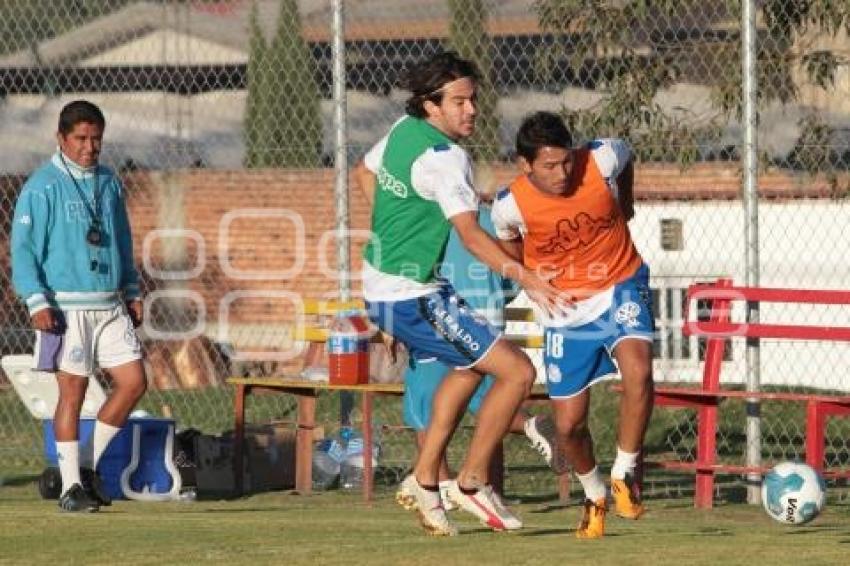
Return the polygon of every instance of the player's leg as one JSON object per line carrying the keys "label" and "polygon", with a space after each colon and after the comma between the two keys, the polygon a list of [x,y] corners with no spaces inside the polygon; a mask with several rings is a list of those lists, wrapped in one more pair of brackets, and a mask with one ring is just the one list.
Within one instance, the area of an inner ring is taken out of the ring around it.
{"label": "player's leg", "polygon": [[527,355],[514,345],[505,340],[499,340],[475,366],[476,370],[492,375],[494,379],[494,383],[482,403],[477,416],[476,426],[464,464],[458,474],[459,485],[463,488],[486,484],[488,479],[487,472],[492,454],[508,430],[514,417],[522,403],[528,396],[534,381],[535,371]]}
{"label": "player's leg", "polygon": [[[411,359],[411,367],[407,368],[404,375],[405,387],[403,398],[403,423],[414,430],[417,448],[417,457],[422,448],[425,437],[425,432],[430,422],[431,409],[436,391],[449,369],[448,367],[436,360],[419,360]],[[396,501],[407,510],[416,510],[417,506],[413,487],[414,477],[412,473],[402,481],[396,493]],[[441,496],[445,509],[449,510],[453,504],[449,504],[444,494],[451,476],[445,453],[439,465],[438,477]],[[415,468],[416,458],[412,464]]]}
{"label": "player's leg", "polygon": [[517,411],[530,392],[534,379],[534,369],[528,357],[514,345],[504,340],[498,340],[476,365],[476,369],[493,375],[494,381],[491,389],[484,398],[478,414],[474,433],[463,465],[458,474],[458,479],[450,487],[449,496],[465,510],[475,515],[485,524],[496,530],[512,530],[521,528],[522,522],[505,507],[488,483],[489,466],[497,447],[508,430]]}
{"label": "player's leg", "polygon": [[60,510],[72,512],[90,512],[99,510],[97,502],[88,496],[82,486],[79,443],[79,418],[88,385],[88,377],[84,375],[76,375],[61,370],[56,373],[59,395],[54,416],[54,429],[58,464],[62,481],[62,493],[59,500]]}
{"label": "player's leg", "polygon": [[421,485],[438,485],[440,465],[449,442],[458,424],[473,393],[480,382],[482,376],[473,370],[455,370],[450,371],[443,379],[436,391],[431,406],[430,421],[426,430],[414,472]]}
{"label": "player's leg", "polygon": [[144,367],[141,358],[141,347],[130,319],[122,306],[109,313],[103,313],[95,334],[98,362],[107,374],[111,382],[111,390],[107,399],[98,412],[93,435],[93,443],[92,470],[84,470],[84,483],[89,493],[103,505],[108,505],[112,502],[100,485],[100,478],[95,472],[100,459],[113,439],[125,424],[131,412],[146,391],[147,383]]}
{"label": "player's leg", "polygon": [[563,460],[571,464],[584,492],[583,514],[576,532],[577,538],[598,538],[604,536],[605,524],[605,516],[607,509],[605,485],[594,455],[592,438],[587,423],[590,397],[590,389],[585,389],[575,396],[563,399],[552,399],[553,416],[557,432],[558,450]]}
{"label": "player's leg", "polygon": [[79,434],[79,419],[88,386],[88,379],[93,370],[90,343],[91,330],[85,315],[85,311],[63,311],[62,315],[65,321],[65,332],[62,338],[63,343],[56,376],[59,394],[54,417],[54,428],[58,463],[63,485],[59,503],[60,510],[74,512],[90,512],[99,510],[97,502],[88,496],[82,486],[80,463]]}
{"label": "player's leg", "polygon": [[[485,348],[495,339],[487,325],[467,331],[468,317],[464,317],[464,325],[455,324],[457,305],[463,303],[449,287],[428,295],[407,300],[384,302],[367,302],[367,310],[372,321],[384,331],[404,343],[414,359],[434,358],[452,367],[470,365],[477,360],[474,349]],[[429,535],[450,536],[458,533],[445,514],[440,495],[438,481],[442,453],[479,378],[474,372],[466,370],[466,379],[450,379],[451,383],[445,394],[445,401],[436,415],[432,415],[414,470],[403,482],[402,489],[413,494],[420,523]],[[468,391],[456,398],[458,385]],[[464,343],[464,338],[472,339],[472,344]],[[472,384],[464,386],[471,378]]]}
{"label": "player's leg", "polygon": [[617,453],[611,472],[611,489],[618,515],[627,518],[638,519],[644,511],[634,479],[634,472],[653,407],[653,391],[651,345],[649,341],[641,339],[623,339],[616,346],[614,352],[622,377],[623,393],[620,400],[617,448]]}
{"label": "player's leg", "polygon": [[558,449],[555,456],[558,468],[566,468],[567,462],[571,464],[584,490],[584,513],[575,535],[579,538],[598,538],[604,535],[607,506],[606,499],[606,489],[593,452],[593,442],[588,426],[588,416],[591,385],[613,373],[616,369],[606,351],[599,325],[594,321],[578,327],[549,327],[545,329],[544,363],[547,371],[547,387],[551,402],[558,439]]}
{"label": "player's leg", "polygon": [[[135,360],[124,364],[106,369],[111,381],[112,386],[110,394],[107,400],[101,408],[97,416],[98,422],[109,426],[119,431],[126,422],[130,414],[146,390],[146,378],[143,364],[141,360]],[[100,458],[107,445],[96,447],[96,458]]]}
{"label": "player's leg", "polygon": [[648,267],[642,266],[634,276],[616,286],[613,293],[613,303],[608,315],[613,338],[606,344],[617,362],[623,385],[623,393],[620,399],[617,454],[611,472],[611,489],[618,516],[637,520],[644,511],[634,479],[634,471],[653,407],[652,353],[651,347],[654,330]]}
{"label": "player's leg", "polygon": [[109,442],[126,422],[131,412],[146,391],[147,383],[142,357],[141,347],[131,320],[123,306],[103,314],[95,331],[96,348],[98,363],[111,380],[111,391],[106,401],[98,412],[96,425],[104,429],[103,436],[109,436],[105,440],[96,438],[94,449],[95,455],[93,459],[95,466]]}

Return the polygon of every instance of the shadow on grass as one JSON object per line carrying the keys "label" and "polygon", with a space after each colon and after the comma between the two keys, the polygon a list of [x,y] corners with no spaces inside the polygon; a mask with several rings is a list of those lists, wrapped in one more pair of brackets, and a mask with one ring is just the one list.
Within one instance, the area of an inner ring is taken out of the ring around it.
{"label": "shadow on grass", "polygon": [[12,486],[21,486],[29,484],[34,484],[32,485],[37,486],[39,475],[35,474],[29,475],[28,473],[23,475],[15,475],[7,476],[3,477],[3,485]]}

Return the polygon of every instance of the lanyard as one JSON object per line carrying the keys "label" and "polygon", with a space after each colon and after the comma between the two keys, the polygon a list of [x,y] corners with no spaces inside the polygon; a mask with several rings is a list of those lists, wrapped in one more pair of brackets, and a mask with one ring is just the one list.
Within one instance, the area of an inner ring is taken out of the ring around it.
{"label": "lanyard", "polygon": [[93,197],[94,208],[93,209],[74,176],[71,172],[61,150],[59,156],[66,171],[70,177],[78,194],[82,200],[91,218],[92,224],[96,226],[100,226],[100,205],[99,180],[95,166],[94,178]]}

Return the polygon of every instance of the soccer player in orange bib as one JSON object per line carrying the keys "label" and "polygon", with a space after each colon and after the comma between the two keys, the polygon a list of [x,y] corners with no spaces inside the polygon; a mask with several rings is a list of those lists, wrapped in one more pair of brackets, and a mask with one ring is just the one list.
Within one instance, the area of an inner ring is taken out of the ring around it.
{"label": "soccer player in orange bib", "polygon": [[599,139],[577,149],[572,147],[572,136],[559,116],[541,111],[524,119],[517,136],[518,161],[523,174],[499,193],[492,214],[497,233],[505,248],[532,270],[558,273],[551,282],[574,301],[570,309],[540,313],[545,330],[544,360],[548,391],[553,409],[561,456],[554,461],[570,462],[585,491],[584,514],[575,535],[580,538],[603,537],[607,507],[606,488],[596,462],[587,421],[591,385],[620,370],[624,391],[620,405],[616,458],[611,471],[611,489],[617,515],[631,519],[639,519],[644,510],[634,483],[634,471],[652,409],[652,340],[654,329],[649,283],[649,270],[634,246],[627,224],[633,215],[633,166],[631,152],[626,143],[618,139]]}

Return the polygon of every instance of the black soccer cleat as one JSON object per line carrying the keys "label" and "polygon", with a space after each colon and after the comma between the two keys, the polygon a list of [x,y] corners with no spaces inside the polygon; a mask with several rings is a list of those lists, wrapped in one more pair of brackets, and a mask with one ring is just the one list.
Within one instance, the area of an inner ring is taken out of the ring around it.
{"label": "black soccer cleat", "polygon": [[86,468],[81,468],[81,476],[82,486],[89,498],[94,501],[100,506],[109,506],[113,503],[111,497],[105,492],[101,478],[94,470]]}
{"label": "black soccer cleat", "polygon": [[92,500],[87,494],[80,484],[73,484],[59,499],[58,505],[61,511],[66,512],[76,512],[90,513],[99,511],[99,506],[96,501]]}

